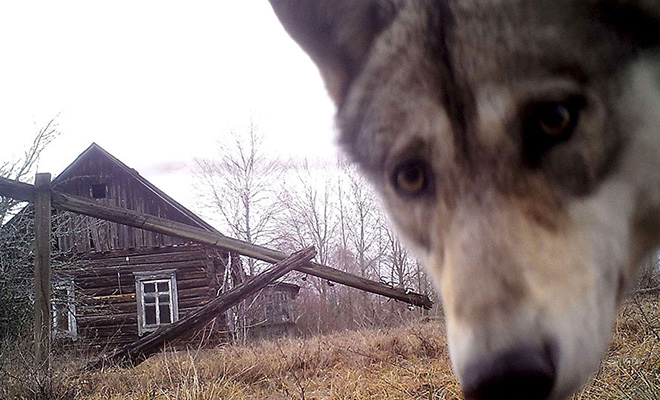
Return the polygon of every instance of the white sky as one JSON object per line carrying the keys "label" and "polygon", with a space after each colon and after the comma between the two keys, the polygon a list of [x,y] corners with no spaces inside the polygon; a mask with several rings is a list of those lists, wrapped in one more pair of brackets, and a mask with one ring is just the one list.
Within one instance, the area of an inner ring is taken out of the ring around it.
{"label": "white sky", "polygon": [[63,135],[52,144],[42,158],[39,170],[57,175],[94,141],[186,206],[196,210],[189,172],[194,157],[212,156],[218,140],[227,138],[231,129],[239,131],[248,127],[251,116],[266,136],[267,147],[286,157],[334,158],[336,154],[332,117],[334,109],[314,65],[283,30],[266,0],[166,1],[82,1],[2,1],[0,5],[0,159],[5,160],[21,152],[38,129],[55,115]]}

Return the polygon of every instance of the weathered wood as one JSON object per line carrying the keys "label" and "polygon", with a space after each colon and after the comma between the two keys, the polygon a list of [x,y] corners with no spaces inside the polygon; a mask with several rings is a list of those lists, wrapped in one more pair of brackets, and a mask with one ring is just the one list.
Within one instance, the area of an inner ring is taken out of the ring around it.
{"label": "weathered wood", "polygon": [[[53,190],[84,198],[99,204],[129,208],[139,212],[191,225],[208,230],[210,226],[182,207],[144,179],[134,170],[128,167],[96,144],[92,144],[68,167],[53,182]],[[60,250],[78,252],[114,250],[120,248],[158,247],[186,243],[182,239],[128,227],[124,229],[116,223],[96,222],[87,225],[84,218],[73,216],[74,224],[87,229],[68,230],[64,236],[72,240],[62,240]]]}
{"label": "weathered wood", "polygon": [[[156,248],[136,248],[113,250],[109,252],[95,252],[77,256],[77,260],[81,262],[94,262],[95,264],[107,262],[122,265],[127,263],[126,257],[129,257],[128,264],[136,264],[152,262],[157,262],[160,260],[170,260],[173,256],[176,261],[182,261],[196,259],[200,257],[221,257],[222,251],[195,244],[185,244],[187,245],[169,247],[165,248],[160,247]],[[64,260],[68,261],[71,257],[63,254]]]}
{"label": "weathered wood", "polygon": [[[137,308],[134,295],[131,302],[122,298],[118,301],[108,302],[101,304],[77,304],[77,311],[81,316],[88,315],[95,315],[123,313],[131,312],[136,313]],[[197,296],[186,300],[179,299],[178,303],[179,307],[179,313],[184,315],[187,310],[192,308],[196,308],[204,305],[209,302],[209,298]]]}
{"label": "weathered wood", "polygon": [[177,286],[178,290],[182,290],[192,288],[202,287],[203,286],[207,288],[211,285],[208,278],[205,277],[201,279],[185,279],[177,280]]}
{"label": "weathered wood", "polygon": [[150,264],[143,264],[125,265],[119,266],[115,264],[100,266],[95,263],[84,266],[80,266],[74,269],[62,270],[66,274],[75,274],[77,280],[83,283],[85,281],[112,275],[116,276],[118,272],[121,276],[128,275],[132,275],[133,272],[146,271],[156,271],[166,269],[172,269],[176,267],[177,271],[181,270],[185,273],[206,273],[204,269],[202,260],[199,259],[191,261],[175,262],[169,263],[165,260],[158,263]]}
{"label": "weathered wood", "polygon": [[111,315],[106,314],[89,316],[81,316],[77,317],[77,323],[79,327],[98,326],[109,326],[125,324],[137,324],[137,316],[135,311],[119,314],[120,313],[115,313]]}
{"label": "weathered wood", "polygon": [[314,248],[307,248],[292,255],[279,262],[269,270],[250,279],[245,283],[231,290],[220,295],[209,303],[174,323],[164,326],[129,345],[118,349],[109,355],[98,360],[93,365],[97,367],[108,361],[127,359],[135,361],[140,357],[145,357],[152,353],[156,348],[167,341],[175,339],[181,335],[207,323],[246,297],[255,293],[293,269],[300,264],[310,260],[317,254]]}
{"label": "weathered wood", "polygon": [[205,280],[207,286],[209,278],[206,271],[200,265],[200,261],[195,262],[177,263],[167,264],[161,263],[149,268],[148,265],[138,265],[130,267],[112,268],[113,267],[100,268],[91,273],[76,273],[75,276],[76,285],[82,288],[89,289],[96,287],[105,287],[120,284],[123,286],[134,284],[134,273],[144,271],[156,271],[164,269],[177,269],[177,280]]}
{"label": "weathered wood", "polygon": [[[211,232],[184,224],[116,207],[104,206],[82,199],[54,192],[53,197],[53,204],[57,208],[80,213],[143,229],[188,239],[196,242],[213,246],[271,263],[282,260],[286,257],[285,253],[271,249],[224,236],[216,232]],[[297,266],[298,271],[356,288],[392,298],[425,308],[431,308],[433,303],[427,296],[399,288],[395,288],[388,285],[351,274],[326,266],[311,262]]]}
{"label": "weathered wood", "polygon": [[2,177],[0,177],[0,196],[13,198],[18,200],[30,202],[34,202],[35,194],[35,186],[29,184],[16,181]]}
{"label": "weathered wood", "polygon": [[109,339],[114,338],[123,337],[126,342],[134,342],[138,337],[138,331],[137,324],[125,324],[127,325],[94,327],[88,327],[80,328],[79,334],[84,337],[97,337],[101,343],[105,338]]}
{"label": "weathered wood", "polygon": [[35,291],[34,326],[35,341],[34,346],[37,377],[40,385],[48,390],[50,386],[50,374],[51,370],[50,353],[51,323],[51,245],[50,241],[51,233],[51,202],[50,189],[51,176],[47,173],[36,174],[34,199],[35,205],[35,219],[34,223],[35,243],[34,273]]}
{"label": "weathered wood", "polygon": [[202,297],[206,297],[206,296],[208,292],[208,288],[204,287],[205,288],[194,288],[183,290],[178,290],[178,296],[179,300],[198,298]]}
{"label": "weathered wood", "polygon": [[[52,192],[52,203],[56,208],[108,220],[114,222],[181,238],[235,252],[239,254],[272,263],[284,259],[286,255],[282,252],[227,237],[219,233],[205,230],[188,225],[122,208],[98,204],[92,201],[61,193]],[[298,271],[324,279],[395,299],[428,309],[432,307],[433,303],[428,297],[420,294],[374,281],[319,264],[310,261],[296,268]],[[26,187],[13,187],[14,182],[5,180],[5,184],[10,190],[19,191],[26,196]],[[0,188],[0,195],[4,195],[2,186]]]}
{"label": "weathered wood", "polygon": [[135,293],[123,293],[125,294],[120,294],[104,296],[83,296],[82,301],[84,305],[94,305],[113,304],[121,302],[135,302]]}

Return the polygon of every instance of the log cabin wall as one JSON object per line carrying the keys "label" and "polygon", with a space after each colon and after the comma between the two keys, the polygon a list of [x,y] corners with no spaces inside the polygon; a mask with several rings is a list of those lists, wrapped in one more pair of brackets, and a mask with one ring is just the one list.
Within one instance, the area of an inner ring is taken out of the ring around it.
{"label": "log cabin wall", "polygon": [[[182,239],[68,212],[60,212],[56,215],[55,232],[59,253],[67,266],[57,272],[56,290],[60,292],[60,300],[56,300],[54,324],[59,337],[64,340],[73,338],[85,346],[106,349],[132,342],[162,324],[171,322],[202,306],[215,297],[222,287],[226,267],[230,261],[229,253],[195,244],[187,243]],[[137,173],[96,144],[92,144],[52,182],[53,191],[74,195],[101,203],[125,208],[215,232],[214,228],[171,198]],[[178,343],[199,342],[203,336],[205,343],[215,343],[226,338],[227,327],[225,315],[220,315],[203,330],[192,333]]]}
{"label": "log cabin wall", "polygon": [[[113,347],[133,342],[139,338],[138,319],[138,302],[136,296],[136,275],[174,269],[176,276],[176,294],[178,302],[178,316],[181,317],[199,308],[215,297],[220,287],[228,260],[226,254],[198,245],[188,245],[175,247],[123,250],[92,254],[82,257],[65,269],[58,271],[58,278],[72,280],[75,286],[76,296],[75,318],[77,325],[77,338],[87,345],[98,348]],[[203,337],[206,342],[216,343],[226,337],[226,321],[223,313],[203,331],[185,338],[183,342],[195,342]]]}

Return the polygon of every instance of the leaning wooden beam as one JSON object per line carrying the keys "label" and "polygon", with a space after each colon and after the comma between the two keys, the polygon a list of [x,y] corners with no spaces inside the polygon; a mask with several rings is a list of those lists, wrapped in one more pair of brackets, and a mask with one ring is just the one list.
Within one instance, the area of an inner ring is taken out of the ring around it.
{"label": "leaning wooden beam", "polygon": [[[216,232],[211,232],[188,225],[122,208],[98,204],[96,202],[65,194],[52,192],[52,202],[54,207],[60,209],[74,212],[139,228],[185,239],[235,252],[239,254],[272,263],[282,260],[286,257],[285,253],[224,236]],[[296,268],[298,271],[324,279],[395,299],[428,309],[432,307],[433,303],[427,296],[397,288],[312,262],[308,262]],[[23,186],[17,188],[14,181],[0,179],[0,195],[5,195],[2,190],[7,187],[15,193],[28,197],[30,189]]]}
{"label": "leaning wooden beam", "polygon": [[91,366],[97,368],[107,363],[121,360],[137,362],[147,357],[168,341],[170,341],[207,323],[243,299],[255,293],[293,269],[304,263],[310,261],[316,254],[314,247],[310,247],[293,254],[277,263],[270,269],[250,279],[243,284],[227,292],[223,293],[202,307],[174,323],[164,326],[140,339],[135,342],[119,348],[109,355],[96,360]]}

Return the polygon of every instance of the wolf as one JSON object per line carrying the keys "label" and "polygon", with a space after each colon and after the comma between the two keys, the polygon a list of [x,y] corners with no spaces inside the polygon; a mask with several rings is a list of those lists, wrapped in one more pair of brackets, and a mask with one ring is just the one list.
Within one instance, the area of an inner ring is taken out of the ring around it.
{"label": "wolf", "polygon": [[610,339],[617,308],[634,279],[638,264],[660,244],[660,1],[649,0],[269,0],[284,27],[314,61],[337,108],[336,121],[342,146],[374,185],[401,237],[427,267],[442,298],[452,367],[467,399],[560,399],[577,390],[597,368]]}

